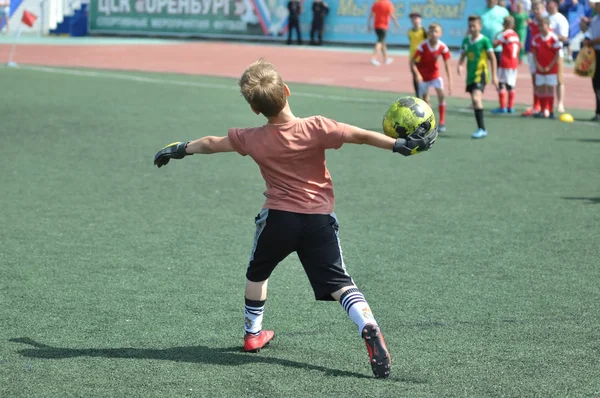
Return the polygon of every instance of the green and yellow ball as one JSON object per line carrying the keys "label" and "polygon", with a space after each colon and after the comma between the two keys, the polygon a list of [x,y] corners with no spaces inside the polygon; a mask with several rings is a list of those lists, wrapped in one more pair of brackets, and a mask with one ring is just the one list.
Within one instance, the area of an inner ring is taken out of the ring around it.
{"label": "green and yellow ball", "polygon": [[383,130],[385,135],[394,138],[405,138],[415,133],[422,137],[431,133],[435,130],[436,122],[434,113],[430,106],[423,100],[416,97],[406,96],[398,99],[390,105],[383,118]]}

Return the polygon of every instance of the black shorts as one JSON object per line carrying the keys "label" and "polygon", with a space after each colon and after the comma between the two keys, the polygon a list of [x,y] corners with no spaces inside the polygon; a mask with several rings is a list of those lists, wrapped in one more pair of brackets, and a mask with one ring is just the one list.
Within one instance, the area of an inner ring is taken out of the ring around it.
{"label": "black shorts", "polygon": [[387,31],[384,29],[376,28],[375,31],[377,38],[377,42],[382,43],[385,41]]}
{"label": "black shorts", "polygon": [[484,82],[480,82],[478,83],[472,83],[467,85],[466,88],[466,92],[471,93],[476,90],[478,90],[482,92],[483,93],[484,92],[486,83]]}
{"label": "black shorts", "polygon": [[482,72],[480,75],[480,77],[479,81],[480,82],[467,84],[465,92],[471,93],[476,90],[480,90],[483,94],[488,77],[486,73]]}
{"label": "black shorts", "polygon": [[354,282],[346,271],[338,236],[339,226],[335,214],[303,214],[277,210],[263,209],[255,219],[256,229],[254,242],[246,274],[247,279],[254,282],[260,282],[268,279],[275,267],[291,253],[296,252],[312,287],[316,300],[334,301],[330,294],[346,286],[352,286]]}

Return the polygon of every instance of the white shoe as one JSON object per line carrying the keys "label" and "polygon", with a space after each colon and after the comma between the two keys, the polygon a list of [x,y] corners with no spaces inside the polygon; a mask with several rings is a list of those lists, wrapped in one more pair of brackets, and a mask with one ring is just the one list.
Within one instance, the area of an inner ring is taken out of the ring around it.
{"label": "white shoe", "polygon": [[372,57],[371,62],[372,64],[376,66],[380,66],[380,62],[377,60],[373,58]]}
{"label": "white shoe", "polygon": [[477,139],[486,137],[488,134],[487,130],[479,129],[474,133],[472,134],[472,138]]}
{"label": "white shoe", "polygon": [[394,59],[389,57],[386,60],[385,64],[388,65],[392,63],[393,63]]}

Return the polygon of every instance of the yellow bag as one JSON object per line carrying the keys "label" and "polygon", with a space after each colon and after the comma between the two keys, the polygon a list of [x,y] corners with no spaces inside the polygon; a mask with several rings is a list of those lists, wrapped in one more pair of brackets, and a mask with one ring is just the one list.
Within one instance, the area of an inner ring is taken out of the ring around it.
{"label": "yellow bag", "polygon": [[589,46],[585,46],[581,48],[581,49],[575,61],[574,71],[578,76],[585,77],[593,77],[595,73],[596,67],[596,57],[595,52],[593,48]]}

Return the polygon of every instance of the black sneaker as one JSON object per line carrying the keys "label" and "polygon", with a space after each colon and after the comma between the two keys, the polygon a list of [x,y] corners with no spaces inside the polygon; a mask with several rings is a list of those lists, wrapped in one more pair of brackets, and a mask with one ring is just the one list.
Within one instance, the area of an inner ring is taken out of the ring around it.
{"label": "black sneaker", "polygon": [[590,121],[595,122],[600,122],[600,114],[596,114],[595,116],[590,119]]}
{"label": "black sneaker", "polygon": [[390,373],[391,358],[380,330],[378,326],[371,324],[366,324],[362,332],[362,337],[364,340],[368,351],[370,363],[372,368],[373,373],[376,378],[385,378],[389,377]]}

